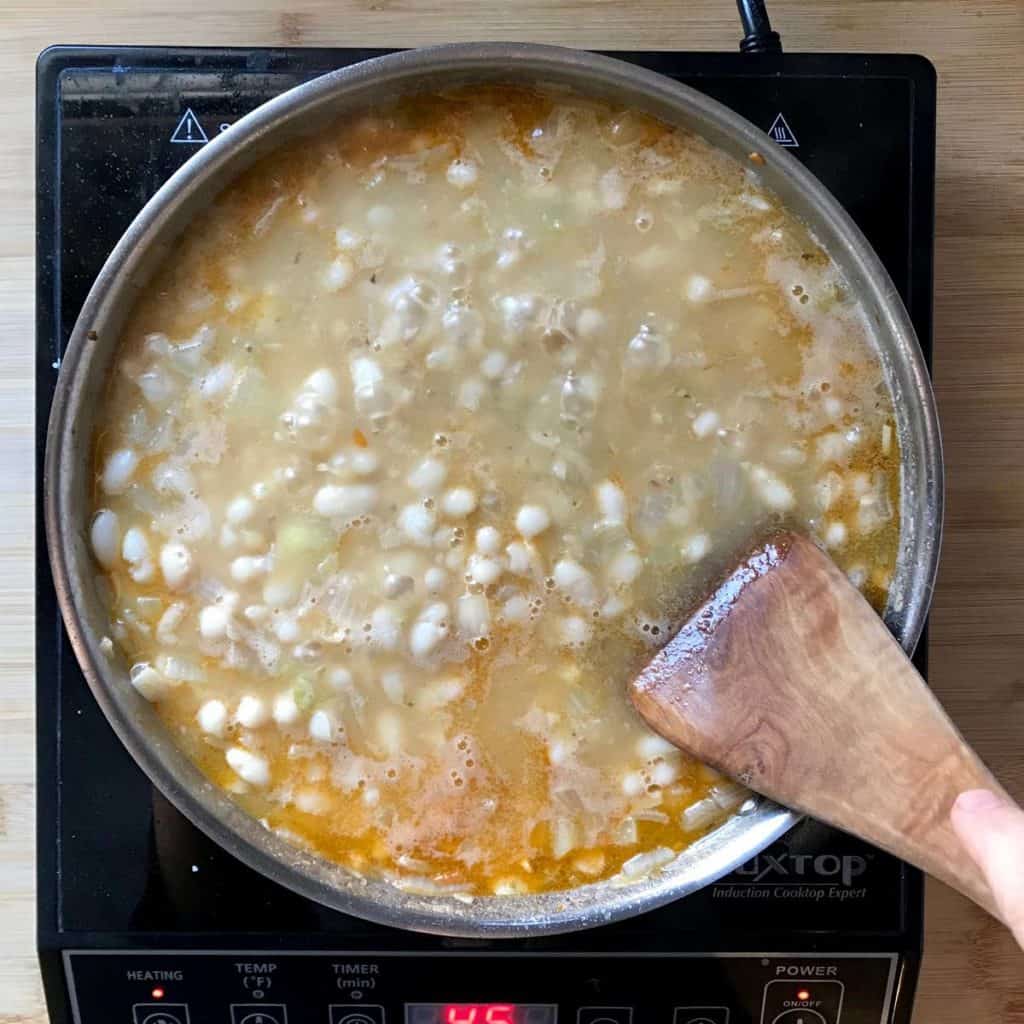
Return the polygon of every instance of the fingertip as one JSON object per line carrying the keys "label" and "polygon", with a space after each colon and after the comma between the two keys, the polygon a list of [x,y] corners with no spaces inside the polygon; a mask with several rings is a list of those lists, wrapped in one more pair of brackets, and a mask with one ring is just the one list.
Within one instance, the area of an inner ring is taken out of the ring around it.
{"label": "fingertip", "polygon": [[953,813],[971,815],[988,812],[1005,805],[1005,800],[991,790],[976,789],[963,792],[956,799],[953,806]]}

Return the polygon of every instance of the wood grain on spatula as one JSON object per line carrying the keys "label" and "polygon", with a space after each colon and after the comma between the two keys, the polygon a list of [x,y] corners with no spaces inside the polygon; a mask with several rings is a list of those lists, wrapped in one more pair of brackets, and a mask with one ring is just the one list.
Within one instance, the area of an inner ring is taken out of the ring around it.
{"label": "wood grain on spatula", "polygon": [[763,795],[861,837],[928,871],[996,914],[990,889],[949,826],[949,811],[959,792],[977,787],[1004,792],[957,731],[884,623],[828,556],[803,536],[777,533],[746,556],[631,685],[632,702],[651,727],[668,740]]}

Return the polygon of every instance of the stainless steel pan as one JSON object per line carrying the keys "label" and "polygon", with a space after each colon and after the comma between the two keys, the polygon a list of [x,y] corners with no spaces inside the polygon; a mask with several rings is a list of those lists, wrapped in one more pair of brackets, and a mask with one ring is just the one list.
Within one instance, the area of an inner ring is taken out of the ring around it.
{"label": "stainless steel pan", "polygon": [[462,44],[404,52],[345,68],[294,89],[259,108],[202,149],[161,188],[128,229],[105,264],[84,305],[63,360],[49,426],[44,485],[47,540],[65,624],[92,691],[118,735],[147,775],[188,818],[234,855],[272,879],[330,907],[388,925],[460,936],[523,936],[583,929],[641,913],[706,885],[759,852],[797,822],[796,814],[762,800],[690,848],[658,875],[629,885],[593,884],[566,893],[478,899],[471,903],[409,894],[384,881],[362,879],[273,835],[208,782],[176,746],[154,711],[131,687],[124,662],[101,647],[109,622],[86,544],[93,480],[91,441],[102,415],[104,387],[124,322],[151,276],[199,214],[242,171],[281,143],[317,132],[324,123],[400,94],[480,80],[550,84],[631,106],[698,133],[742,161],[754,150],[767,154],[762,179],[811,230],[838,263],[872,319],[886,378],[894,399],[902,454],[902,541],[885,621],[909,651],[917,643],[930,601],[941,534],[942,492],[941,448],[931,387],[913,328],[890,279],[864,237],[824,187],[798,163],[742,118],[693,90],[633,65],[583,52],[525,44]]}

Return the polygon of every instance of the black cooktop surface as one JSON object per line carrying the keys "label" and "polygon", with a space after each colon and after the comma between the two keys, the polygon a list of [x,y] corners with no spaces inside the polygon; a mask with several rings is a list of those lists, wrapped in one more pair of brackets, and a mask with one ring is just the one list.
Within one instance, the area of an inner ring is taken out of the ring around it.
{"label": "black cooktop surface", "polygon": [[[446,949],[453,941],[393,931],[326,910],[255,874],[204,837],[156,792],[116,739],[91,696],[61,627],[40,527],[37,601],[40,941],[43,951],[77,947],[232,948],[237,943],[299,948]],[[46,420],[62,352],[86,294],[103,261],[128,223],[171,172],[242,115],[287,88],[333,68],[376,54],[357,50],[204,50],[60,48],[40,57],[38,86],[38,228],[37,437],[41,469]],[[932,67],[920,57],[810,54],[756,59],[732,54],[616,53],[679,79],[735,108],[803,161],[831,189],[872,241],[905,301],[926,351],[930,355],[935,85]],[[896,860],[813,822],[805,822],[765,854],[718,884],[657,912],[588,933],[523,942],[523,948],[556,950],[909,949],[919,939],[921,878]]]}

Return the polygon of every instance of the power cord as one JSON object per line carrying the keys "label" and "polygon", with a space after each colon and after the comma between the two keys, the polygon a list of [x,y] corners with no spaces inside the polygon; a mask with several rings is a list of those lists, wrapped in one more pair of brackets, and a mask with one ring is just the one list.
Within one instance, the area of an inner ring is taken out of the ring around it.
{"label": "power cord", "polygon": [[740,43],[740,52],[747,54],[782,54],[781,38],[778,33],[772,30],[769,17],[763,0],[736,0],[745,36]]}

